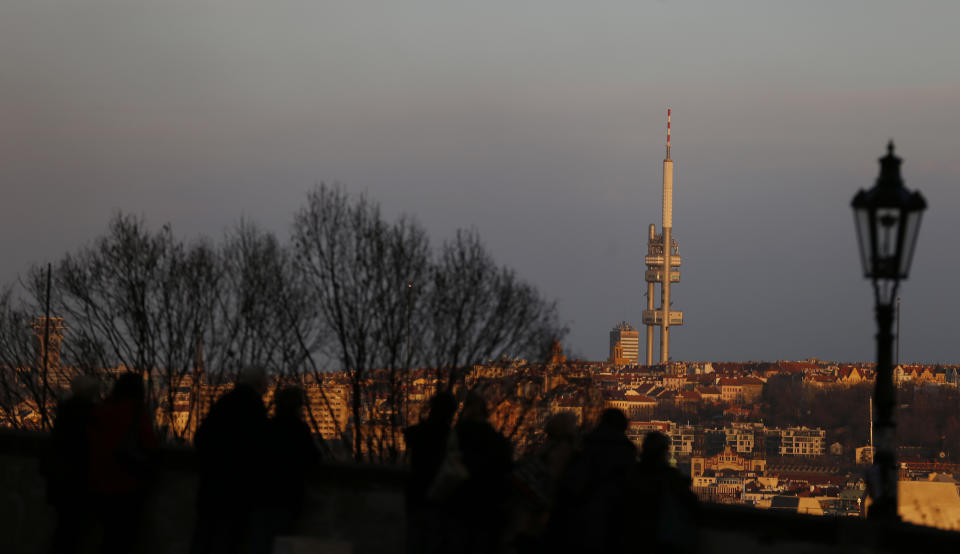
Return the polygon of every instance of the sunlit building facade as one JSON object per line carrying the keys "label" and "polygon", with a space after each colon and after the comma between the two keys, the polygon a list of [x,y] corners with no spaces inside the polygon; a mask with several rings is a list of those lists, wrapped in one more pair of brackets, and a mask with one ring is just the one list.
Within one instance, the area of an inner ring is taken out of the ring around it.
{"label": "sunlit building facade", "polygon": [[626,322],[622,322],[610,331],[610,358],[613,363],[624,364],[637,364],[639,361],[639,333],[636,329]]}

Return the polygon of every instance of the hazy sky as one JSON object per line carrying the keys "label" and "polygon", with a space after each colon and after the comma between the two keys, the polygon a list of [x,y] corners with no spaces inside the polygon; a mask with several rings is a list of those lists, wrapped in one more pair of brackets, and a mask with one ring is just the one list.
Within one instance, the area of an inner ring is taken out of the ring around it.
{"label": "hazy sky", "polygon": [[800,359],[870,360],[874,358],[871,288],[861,276],[849,202],[858,188],[872,186],[888,138],[895,140],[908,187],[920,189],[929,201],[910,280],[901,287],[903,360],[960,362],[960,263],[957,216],[960,200],[960,4],[953,2],[550,2],[80,1],[10,0],[0,3],[0,230],[3,248],[0,281],[12,281],[32,263],[44,263],[95,238],[118,209],[142,215],[155,226],[169,221],[183,236],[217,235],[243,215],[282,235],[314,182],[339,182],[379,200],[388,215],[414,214],[438,243],[460,226],[477,226],[495,256],[555,298],[572,331],[565,346],[588,359],[606,357],[609,328],[623,319],[640,326],[646,227],[659,221],[665,109],[672,106],[676,171],[674,230],[683,257],[682,282],[673,289],[674,307],[685,311],[685,325],[672,331],[672,357],[691,360]]}

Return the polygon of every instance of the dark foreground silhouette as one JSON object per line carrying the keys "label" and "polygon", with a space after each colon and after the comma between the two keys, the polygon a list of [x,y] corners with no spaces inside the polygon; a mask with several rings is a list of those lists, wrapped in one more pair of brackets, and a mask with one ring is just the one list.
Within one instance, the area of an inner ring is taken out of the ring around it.
{"label": "dark foreground silhouette", "polygon": [[[452,395],[442,393],[431,400],[430,415],[405,431],[410,472],[406,489],[407,531],[406,551],[412,554],[445,552],[454,554],[592,552],[695,552],[699,509],[688,478],[669,465],[670,439],[659,433],[648,433],[638,462],[637,449],[626,436],[627,419],[619,409],[604,410],[596,427],[580,439],[575,415],[560,414],[545,422],[543,442],[514,463],[509,441],[489,423],[486,400],[476,391],[467,394],[454,426],[458,403]],[[197,431],[196,450],[200,480],[197,495],[197,517],[191,553],[270,553],[277,536],[311,533],[297,526],[304,506],[307,476],[321,457],[308,427],[301,417],[305,396],[299,388],[285,388],[274,394],[275,416],[268,420],[263,398],[267,379],[261,370],[247,370],[235,388],[217,400]],[[136,552],[145,496],[153,480],[152,455],[157,445],[143,402],[143,383],[138,375],[122,375],[105,401],[96,404],[96,388],[76,382],[73,395],[59,406],[49,454],[43,466],[49,482],[49,498],[59,517],[52,543],[52,552],[89,552],[95,544],[101,552]]]}
{"label": "dark foreground silhouette", "polygon": [[407,552],[412,553],[442,552],[443,543],[443,516],[442,503],[428,496],[428,491],[444,460],[452,423],[458,404],[451,393],[441,393],[430,399],[430,410],[426,419],[406,429],[404,435],[409,463],[410,473],[405,490],[406,524],[406,540]]}
{"label": "dark foreground silhouette", "polygon": [[256,523],[253,528],[261,532],[251,548],[254,553],[271,553],[274,539],[279,536],[296,534],[296,525],[303,511],[307,474],[320,462],[320,455],[309,428],[301,416],[305,398],[303,390],[297,387],[288,387],[277,392],[274,398],[275,415],[267,424],[265,463],[266,489],[262,508],[255,510],[253,516]]}
{"label": "dark foreground silhouette", "polygon": [[670,439],[661,433],[651,432],[646,435],[643,443],[641,460],[628,477],[628,490],[635,501],[629,504],[627,510],[628,521],[637,525],[632,534],[646,538],[648,552],[694,552],[697,546],[698,501],[690,488],[691,480],[668,463]]}
{"label": "dark foreground silhouette", "polygon": [[262,399],[267,387],[266,375],[262,370],[250,369],[244,372],[239,383],[216,401],[197,430],[195,443],[200,479],[197,498],[197,522],[191,549],[192,554],[225,554],[238,552],[241,546],[252,541],[262,523],[254,520],[254,512],[265,505],[264,464],[268,422],[266,408]]}
{"label": "dark foreground silhouette", "polygon": [[90,489],[104,530],[101,553],[127,553],[135,550],[138,541],[144,502],[148,488],[153,479],[152,457],[158,446],[151,421],[144,407],[144,389],[142,377],[135,373],[126,373],[119,377],[109,397],[100,405],[94,408],[91,423]]}
{"label": "dark foreground silhouette", "polygon": [[407,430],[411,475],[407,489],[408,553],[535,553],[694,552],[697,545],[697,501],[690,489],[690,480],[668,464],[670,438],[657,432],[646,436],[640,462],[634,444],[624,435],[629,421],[619,409],[605,409],[596,428],[579,441],[575,419],[569,415],[556,416],[546,423],[544,444],[512,465],[509,444],[486,420],[486,404],[478,393],[469,393],[458,424],[450,431],[452,397],[434,397],[431,414],[425,421]]}
{"label": "dark foreground silhouette", "polygon": [[57,521],[50,552],[68,554],[79,551],[84,541],[85,534],[91,523],[89,512],[90,497],[88,483],[90,448],[90,424],[99,392],[99,385],[93,377],[81,376],[71,381],[71,395],[58,404],[54,424],[52,429],[50,450],[43,463],[43,473],[47,482],[47,498],[57,514]]}
{"label": "dark foreground silhouette", "polygon": [[278,390],[274,396],[274,417],[268,420],[267,411],[262,399],[266,389],[266,375],[261,369],[253,368],[245,371],[235,388],[217,400],[198,429],[195,441],[200,474],[197,502],[197,521],[191,548],[192,554],[268,554],[277,536],[296,534],[298,521],[303,511],[307,474],[319,463],[320,455],[309,428],[302,418],[305,395],[299,387],[289,387]]}
{"label": "dark foreground silhouette", "polygon": [[53,428],[51,450],[44,465],[48,486],[48,497],[58,516],[57,526],[51,541],[51,553],[67,553],[87,551],[98,543],[100,552],[109,554],[134,552],[137,548],[145,498],[152,479],[152,459],[158,443],[144,405],[143,379],[136,373],[125,373],[118,378],[107,398],[101,403],[96,402],[99,385],[93,378],[79,377],[72,382],[72,396],[59,404]]}
{"label": "dark foreground silhouette", "polygon": [[562,552],[615,552],[623,542],[621,535],[625,532],[628,476],[636,463],[636,446],[624,435],[629,422],[620,410],[608,409],[602,413],[598,426],[584,437],[582,449],[576,453],[560,479],[557,501],[545,541],[551,550]]}

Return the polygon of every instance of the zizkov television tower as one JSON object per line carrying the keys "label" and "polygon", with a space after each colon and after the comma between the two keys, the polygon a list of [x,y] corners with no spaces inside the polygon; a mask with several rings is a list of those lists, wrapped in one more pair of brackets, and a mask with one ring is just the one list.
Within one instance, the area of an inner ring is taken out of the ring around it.
{"label": "zizkov television tower", "polygon": [[[660,326],[660,363],[665,364],[670,361],[669,350],[670,327],[683,324],[683,315],[681,311],[671,310],[671,283],[680,281],[679,267],[681,262],[676,241],[672,237],[673,183],[673,162],[671,158],[671,130],[670,126],[671,110],[667,109],[667,127],[666,156],[663,162],[663,180],[662,233],[658,235],[654,224],[649,225],[648,238],[648,251],[645,261],[646,266],[645,279],[647,283],[647,309],[643,311],[642,319],[646,329],[646,365],[653,365],[653,347],[654,327]],[[661,304],[659,308],[654,307],[655,283],[661,283]]]}

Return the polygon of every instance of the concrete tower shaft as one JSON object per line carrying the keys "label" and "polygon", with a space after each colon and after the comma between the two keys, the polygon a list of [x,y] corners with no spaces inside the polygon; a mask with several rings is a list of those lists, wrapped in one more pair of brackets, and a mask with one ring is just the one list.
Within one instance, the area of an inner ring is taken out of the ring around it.
{"label": "concrete tower shaft", "polygon": [[671,110],[668,108],[667,121],[667,131],[666,156],[663,162],[662,184],[663,188],[662,207],[662,226],[664,230],[672,228],[673,202],[673,162],[671,158],[671,135],[670,124]]}
{"label": "concrete tower shaft", "polygon": [[[661,283],[661,311],[660,358],[660,362],[665,365],[669,360],[670,307],[671,305],[670,292],[670,279],[668,278]],[[664,250],[663,275],[669,275],[671,268],[671,248],[665,246]],[[663,227],[663,240],[665,245],[671,244],[672,240],[670,227]]]}
{"label": "concrete tower shaft", "polygon": [[[664,249],[663,250],[663,275],[670,275],[671,269],[673,197],[673,162],[671,158],[671,111],[668,107],[667,114],[667,130],[666,155],[663,162],[662,185],[663,192],[662,203],[662,228]],[[661,328],[660,343],[661,363],[667,363],[669,358],[670,307],[671,303],[670,297],[671,279],[667,278],[661,282]]]}
{"label": "concrete tower shaft", "polygon": [[[649,366],[653,362],[653,327],[660,326],[660,363],[669,363],[670,327],[674,325],[682,325],[682,312],[671,310],[671,284],[680,280],[679,270],[680,260],[677,244],[672,237],[673,195],[673,161],[671,157],[671,109],[667,110],[667,129],[666,156],[663,162],[662,185],[662,231],[660,235],[655,234],[655,225],[650,226],[648,237],[648,254],[645,260],[647,267],[645,278],[648,284],[647,297],[647,308],[643,314],[643,322],[647,327],[647,344],[646,361]],[[657,282],[661,285],[661,305],[656,309],[653,304],[654,289]]]}

